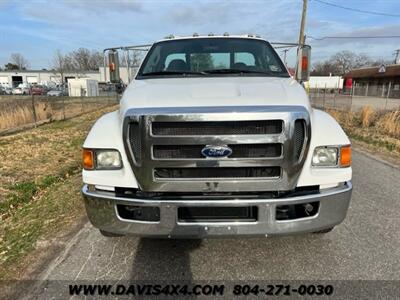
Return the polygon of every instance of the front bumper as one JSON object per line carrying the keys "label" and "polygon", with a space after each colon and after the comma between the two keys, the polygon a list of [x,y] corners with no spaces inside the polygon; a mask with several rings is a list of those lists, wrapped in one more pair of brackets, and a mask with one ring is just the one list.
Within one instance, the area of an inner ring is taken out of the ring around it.
{"label": "front bumper", "polygon": [[[284,198],[262,199],[203,200],[157,200],[117,197],[114,192],[96,191],[89,191],[88,186],[84,185],[82,192],[84,197],[87,214],[92,224],[99,229],[109,232],[120,234],[129,234],[147,237],[194,238],[241,236],[261,236],[312,232],[332,227],[342,222],[346,215],[351,197],[352,186],[350,181],[343,185],[330,189],[324,190],[317,194]],[[254,222],[207,222],[195,223],[179,222],[177,216],[178,207],[198,206],[213,207],[231,207],[245,205],[258,206],[258,219]],[[140,206],[157,206],[160,210],[160,222],[148,222],[123,219],[119,216],[116,208],[118,204]],[[276,220],[276,206],[307,203],[319,201],[319,210],[315,216],[297,219],[280,221]]]}

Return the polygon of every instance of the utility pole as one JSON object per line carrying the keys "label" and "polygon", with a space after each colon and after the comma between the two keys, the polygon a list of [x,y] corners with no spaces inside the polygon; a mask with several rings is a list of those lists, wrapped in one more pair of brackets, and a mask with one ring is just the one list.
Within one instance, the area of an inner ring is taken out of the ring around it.
{"label": "utility pole", "polygon": [[308,0],[303,0],[303,4],[302,15],[300,27],[299,40],[299,46],[300,46],[304,45],[305,41],[305,35],[304,35],[306,19],[307,12],[307,8]]}
{"label": "utility pole", "polygon": [[307,8],[308,0],[303,0],[303,4],[301,22],[300,26],[299,39],[299,44],[297,52],[298,59],[297,64],[295,71],[295,78],[297,78],[299,65],[301,63],[299,55],[300,55],[300,50],[305,43],[305,33],[304,35],[306,19],[307,12]]}
{"label": "utility pole", "polygon": [[400,64],[400,49],[396,49],[394,55],[395,53],[395,59],[394,63],[396,64]]}

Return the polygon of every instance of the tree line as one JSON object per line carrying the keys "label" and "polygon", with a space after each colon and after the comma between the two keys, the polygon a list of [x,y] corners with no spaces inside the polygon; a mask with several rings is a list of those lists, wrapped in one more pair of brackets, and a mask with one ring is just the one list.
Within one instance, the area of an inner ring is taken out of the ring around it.
{"label": "tree line", "polygon": [[[68,53],[64,54],[59,50],[55,51],[52,61],[50,65],[50,70],[54,70],[56,71],[62,66],[63,71],[73,72],[92,71],[98,70],[103,64],[103,56],[102,52],[95,50],[90,50],[86,48],[79,48],[79,49],[72,51]],[[30,66],[29,62],[22,54],[18,53],[12,53],[8,63],[4,65],[4,70],[27,70]]]}
{"label": "tree line", "polygon": [[394,62],[382,59],[375,60],[367,55],[362,53],[358,54],[348,50],[344,50],[336,53],[326,60],[317,62],[313,66],[311,76],[342,76],[347,73],[354,69],[364,67],[379,66],[383,64],[391,64]]}

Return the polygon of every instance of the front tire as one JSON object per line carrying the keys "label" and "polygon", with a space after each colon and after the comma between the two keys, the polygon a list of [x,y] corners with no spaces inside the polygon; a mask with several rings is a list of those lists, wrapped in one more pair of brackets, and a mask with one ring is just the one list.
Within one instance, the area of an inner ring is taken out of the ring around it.
{"label": "front tire", "polygon": [[125,235],[113,233],[102,230],[99,230],[102,235],[106,237],[121,237]]}

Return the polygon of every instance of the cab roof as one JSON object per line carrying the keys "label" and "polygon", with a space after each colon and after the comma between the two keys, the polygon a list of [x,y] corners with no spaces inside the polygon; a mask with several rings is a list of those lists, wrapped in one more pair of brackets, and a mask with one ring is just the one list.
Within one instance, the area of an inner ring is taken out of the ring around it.
{"label": "cab roof", "polygon": [[230,35],[227,33],[222,34],[224,35],[215,35],[211,33],[207,35],[200,35],[196,33],[192,34],[194,35],[188,36],[179,36],[171,35],[167,36],[163,39],[156,41],[158,42],[174,40],[192,39],[213,38],[228,38],[226,39],[233,38],[253,39],[262,40],[266,40],[260,37],[262,36],[256,34],[252,34],[234,35]]}

